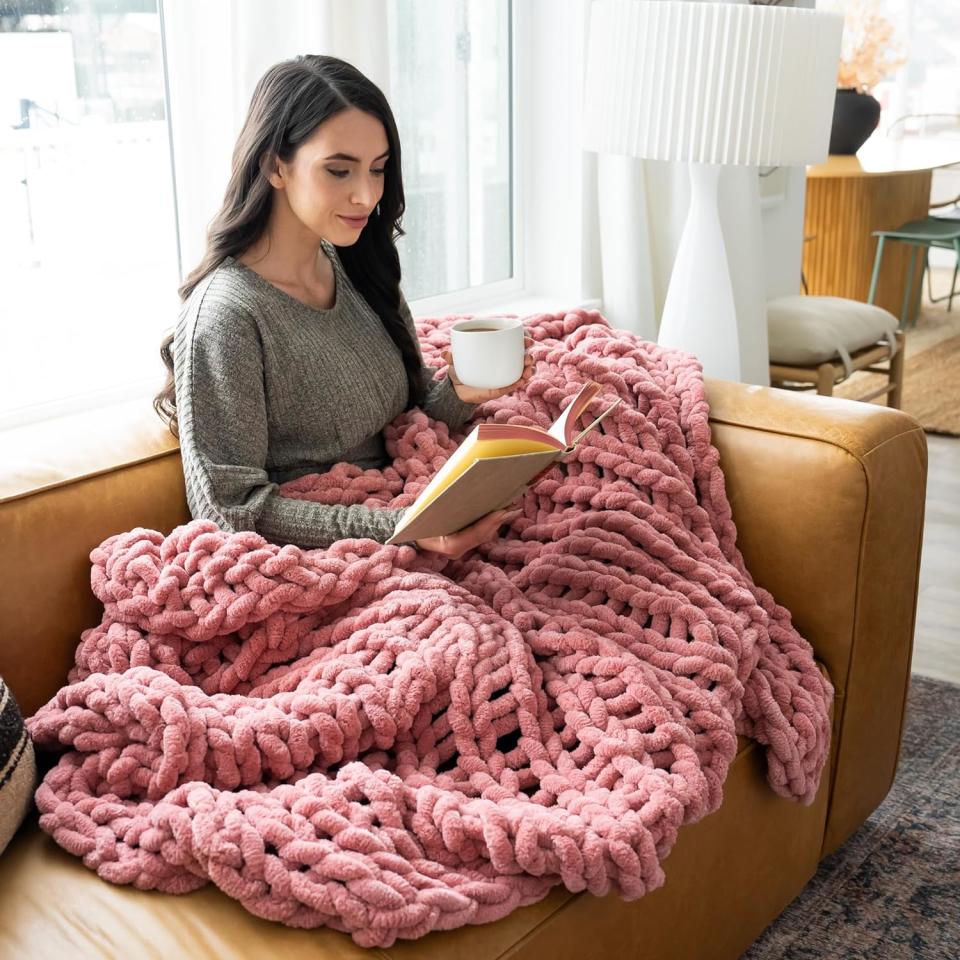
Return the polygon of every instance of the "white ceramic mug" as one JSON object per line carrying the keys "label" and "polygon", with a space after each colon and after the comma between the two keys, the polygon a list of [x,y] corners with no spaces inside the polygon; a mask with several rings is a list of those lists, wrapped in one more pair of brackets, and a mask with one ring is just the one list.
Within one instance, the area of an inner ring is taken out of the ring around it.
{"label": "white ceramic mug", "polygon": [[451,327],[451,349],[454,367],[458,377],[464,385],[477,388],[493,389],[505,387],[519,380],[523,373],[525,349],[525,329],[521,320],[514,317],[488,316],[458,321]]}

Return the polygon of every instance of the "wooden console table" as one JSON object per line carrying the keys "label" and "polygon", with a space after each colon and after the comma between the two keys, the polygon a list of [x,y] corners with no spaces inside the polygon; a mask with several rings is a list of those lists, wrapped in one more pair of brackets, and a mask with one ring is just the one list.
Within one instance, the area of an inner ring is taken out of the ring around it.
{"label": "wooden console table", "polygon": [[[809,294],[838,296],[866,302],[877,243],[872,231],[894,229],[909,221],[928,215],[932,169],[960,163],[960,141],[914,137],[893,141],[875,134],[855,156],[830,156],[825,163],[807,168],[804,234],[814,236],[803,248],[803,273]],[[910,247],[890,242],[885,251],[875,302],[899,317],[905,290]],[[923,283],[915,275],[915,294],[919,298]]]}

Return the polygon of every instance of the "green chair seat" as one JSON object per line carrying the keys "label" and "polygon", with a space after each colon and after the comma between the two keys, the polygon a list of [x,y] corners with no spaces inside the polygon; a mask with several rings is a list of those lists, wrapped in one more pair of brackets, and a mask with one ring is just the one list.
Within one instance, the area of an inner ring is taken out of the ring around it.
{"label": "green chair seat", "polygon": [[920,219],[907,222],[895,230],[873,231],[873,236],[885,236],[886,238],[926,245],[935,245],[952,248],[956,239],[960,238],[960,220],[951,220],[929,216]]}
{"label": "green chair seat", "polygon": [[[901,327],[908,326],[913,287],[913,278],[919,248],[925,249],[920,280],[922,288],[923,274],[927,273],[929,300],[934,303],[948,300],[948,311],[952,310],[952,303],[956,290],[957,275],[960,268],[960,219],[952,219],[941,215],[926,217],[910,221],[893,230],[874,231],[871,235],[879,238],[867,302],[873,305],[879,277],[885,242],[889,240],[903,243],[914,248],[910,255],[906,288],[904,294],[900,320]],[[937,298],[933,296],[929,273],[929,247],[951,249],[957,254],[949,294]],[[912,321],[916,325],[916,315]]]}

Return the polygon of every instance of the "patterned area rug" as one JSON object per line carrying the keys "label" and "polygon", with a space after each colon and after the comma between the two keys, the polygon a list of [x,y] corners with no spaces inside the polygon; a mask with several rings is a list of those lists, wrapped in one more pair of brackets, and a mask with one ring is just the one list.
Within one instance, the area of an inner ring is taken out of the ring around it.
{"label": "patterned area rug", "polygon": [[740,960],[958,960],[960,956],[960,686],[913,675],[897,778],[887,798],[868,820],[840,849],[824,860],[805,890],[747,951]]}

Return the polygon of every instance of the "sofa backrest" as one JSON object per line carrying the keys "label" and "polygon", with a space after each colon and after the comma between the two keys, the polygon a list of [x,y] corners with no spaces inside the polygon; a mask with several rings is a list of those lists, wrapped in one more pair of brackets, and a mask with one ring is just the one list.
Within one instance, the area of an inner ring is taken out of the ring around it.
{"label": "sofa backrest", "polygon": [[25,717],[31,714],[62,686],[82,631],[99,623],[104,609],[90,589],[90,552],[109,536],[140,526],[166,532],[189,520],[178,443],[144,400],[0,433],[0,631],[0,672],[15,694]]}

